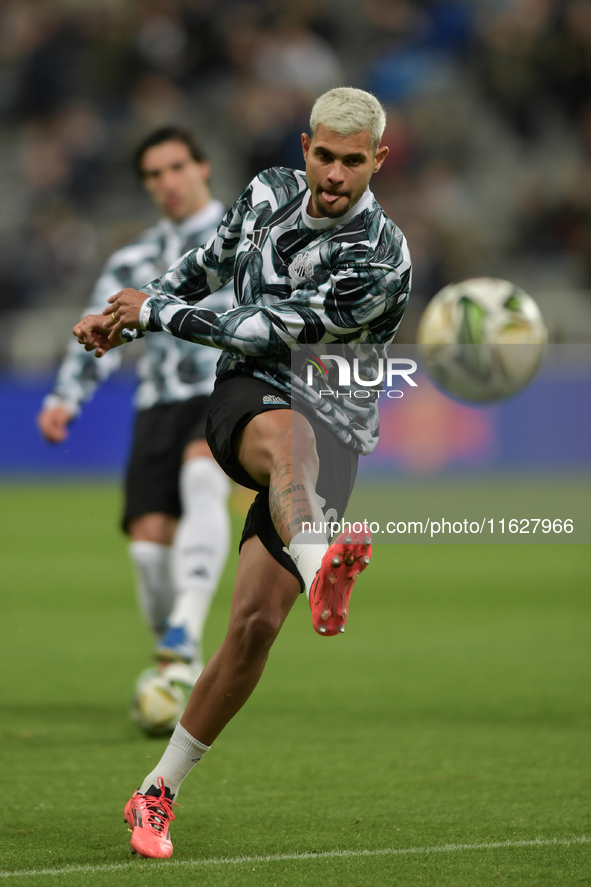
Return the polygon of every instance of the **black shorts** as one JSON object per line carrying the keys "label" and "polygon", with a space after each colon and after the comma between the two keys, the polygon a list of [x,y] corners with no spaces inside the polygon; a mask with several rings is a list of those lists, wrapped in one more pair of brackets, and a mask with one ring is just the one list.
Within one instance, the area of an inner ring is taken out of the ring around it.
{"label": "black shorts", "polygon": [[206,395],[199,395],[184,401],[158,405],[138,412],[135,422],[133,440],[124,483],[125,501],[122,522],[123,529],[127,532],[129,521],[144,514],[156,512],[180,517],[182,511],[179,489],[179,476],[184,449],[192,441],[204,439],[210,397]]}
{"label": "black shorts", "polygon": [[[268,488],[257,483],[238,462],[235,451],[238,434],[254,416],[270,410],[291,409],[291,398],[269,384],[250,376],[235,374],[218,379],[211,398],[207,429],[207,441],[214,457],[225,473],[239,484],[257,491],[257,495],[247,515],[240,544],[256,534],[273,557],[303,584],[301,577],[275,529],[269,511]],[[357,470],[358,454],[346,447],[323,425],[298,406],[293,409],[306,416],[314,431],[320,467],[316,490],[321,499],[321,506],[327,521],[338,521],[342,518],[354,485]]]}

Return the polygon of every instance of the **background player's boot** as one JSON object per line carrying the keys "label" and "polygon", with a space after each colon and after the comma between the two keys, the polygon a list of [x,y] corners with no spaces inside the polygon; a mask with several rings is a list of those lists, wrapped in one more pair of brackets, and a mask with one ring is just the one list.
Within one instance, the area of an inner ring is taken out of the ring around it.
{"label": "background player's boot", "polygon": [[164,784],[162,777],[158,777],[158,786],[153,786],[143,795],[137,790],[126,805],[124,811],[125,819],[132,834],[131,839],[131,847],[132,853],[151,858],[168,858],[172,855],[173,849],[169,831],[170,821],[176,819],[172,810],[173,800],[171,794]]}
{"label": "background player's boot", "polygon": [[371,553],[371,535],[366,531],[362,533],[349,532],[340,534],[328,548],[323,558],[321,566],[311,586],[309,598],[312,614],[313,626],[320,635],[330,636],[344,631],[348,615],[349,601],[354,582],[370,561]]}
{"label": "background player's boot", "polygon": [[183,662],[190,663],[194,661],[199,653],[197,645],[187,632],[184,626],[178,626],[168,625],[166,630],[155,648],[154,653],[156,659],[162,662]]}

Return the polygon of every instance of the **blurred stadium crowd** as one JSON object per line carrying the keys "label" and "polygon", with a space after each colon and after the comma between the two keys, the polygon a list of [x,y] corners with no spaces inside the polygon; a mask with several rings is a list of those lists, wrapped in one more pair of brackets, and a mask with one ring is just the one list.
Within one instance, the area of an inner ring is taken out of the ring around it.
{"label": "blurred stadium crowd", "polygon": [[76,0],[0,0],[0,113],[2,120],[0,163],[0,361],[11,368],[44,368],[57,360],[103,260],[152,221],[155,215],[133,175],[130,160],[136,142],[154,127],[174,121],[195,129],[214,164],[213,195],[231,203],[256,171],[274,164],[302,167],[299,140],[315,96],[338,84],[371,89],[388,108],[386,142],[392,149],[382,172],[374,180],[375,194],[408,237],[415,268],[414,306],[401,331],[403,341],[412,341],[417,316],[429,297],[450,280],[485,274],[512,278],[541,301],[554,341],[591,341],[591,0]]}

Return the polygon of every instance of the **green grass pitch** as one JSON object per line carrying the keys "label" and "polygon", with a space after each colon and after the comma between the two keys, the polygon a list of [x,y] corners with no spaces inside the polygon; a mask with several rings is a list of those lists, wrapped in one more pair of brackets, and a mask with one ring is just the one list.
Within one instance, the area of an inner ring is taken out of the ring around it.
{"label": "green grass pitch", "polygon": [[[373,562],[356,587],[346,634],[329,640],[313,634],[305,599],[299,600],[272,652],[267,670],[253,697],[183,786],[172,835],[176,850],[171,862],[131,860],[122,812],[124,803],[166,744],[140,735],[127,713],[134,678],[150,661],[151,640],[137,613],[125,542],[117,530],[119,493],[115,484],[5,485],[0,491],[1,588],[0,753],[3,793],[0,815],[0,885],[156,885],[330,887],[525,885],[591,884],[591,823],[589,546],[376,546]],[[211,653],[223,635],[236,559],[233,553],[208,623],[206,653]]]}

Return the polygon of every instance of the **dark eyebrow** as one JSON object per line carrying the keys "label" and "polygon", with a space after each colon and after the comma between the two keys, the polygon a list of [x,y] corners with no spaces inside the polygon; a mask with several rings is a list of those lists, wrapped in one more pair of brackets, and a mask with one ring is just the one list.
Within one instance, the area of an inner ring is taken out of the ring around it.
{"label": "dark eyebrow", "polygon": [[[351,154],[346,155],[341,159],[345,162],[349,162],[356,161],[363,163],[366,159],[365,153],[356,152]],[[331,157],[332,158],[335,156],[332,151],[326,147],[322,145],[317,145],[315,148],[315,153],[322,153]]]}
{"label": "dark eyebrow", "polygon": [[[146,170],[142,172],[142,177],[153,177],[161,174],[166,168],[156,168],[158,169]],[[168,168],[176,169],[185,165],[186,161],[184,160],[178,160],[168,164]]]}

